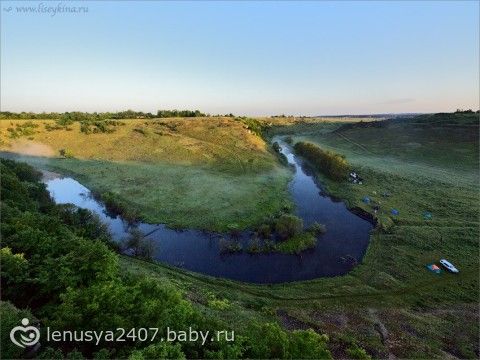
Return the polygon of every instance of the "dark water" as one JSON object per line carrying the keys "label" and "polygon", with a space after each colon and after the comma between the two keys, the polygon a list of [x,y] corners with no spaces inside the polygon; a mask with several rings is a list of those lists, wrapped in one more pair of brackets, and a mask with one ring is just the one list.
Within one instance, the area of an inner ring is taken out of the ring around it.
{"label": "dark water", "polygon": [[[277,283],[311,279],[346,274],[352,267],[352,259],[361,260],[367,248],[369,240],[369,232],[373,227],[371,223],[350,212],[342,202],[334,201],[316,184],[307,167],[295,156],[287,145],[281,142],[282,151],[295,168],[295,173],[289,188],[296,205],[295,213],[303,219],[306,227],[315,221],[326,225],[328,232],[319,236],[316,248],[304,252],[300,255],[289,255],[276,253],[251,255],[246,253],[221,254],[219,243],[219,239],[226,236],[220,234],[191,230],[177,231],[169,229],[164,225],[157,225],[141,223],[136,225],[145,234],[152,232],[148,237],[155,245],[154,259],[175,266],[217,277],[221,277],[255,283]],[[109,215],[104,206],[92,197],[89,190],[72,178],[58,178],[46,182],[48,190],[57,203],[71,203],[83,208],[87,208],[98,214],[109,227],[114,239],[120,241],[128,236],[129,225],[120,218]],[[240,241],[247,245],[251,232],[245,231],[240,236]]]}

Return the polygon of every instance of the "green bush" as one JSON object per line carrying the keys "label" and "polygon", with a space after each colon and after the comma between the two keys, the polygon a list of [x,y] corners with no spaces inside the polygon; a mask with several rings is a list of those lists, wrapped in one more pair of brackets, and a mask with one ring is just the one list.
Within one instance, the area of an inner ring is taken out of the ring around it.
{"label": "green bush", "polygon": [[61,156],[65,158],[74,158],[74,156],[72,152],[70,151],[72,150],[66,149],[60,149],[59,152],[60,156]]}
{"label": "green bush", "polygon": [[313,248],[316,246],[317,242],[315,235],[310,232],[305,232],[296,235],[286,240],[277,244],[276,245],[275,249],[283,253],[294,254],[298,254],[305,250]]}
{"label": "green bush", "polygon": [[264,129],[264,126],[259,120],[251,118],[245,117],[238,117],[234,120],[242,122],[245,126],[245,128],[249,130],[256,135],[261,137]]}
{"label": "green bush", "polygon": [[144,234],[137,228],[132,228],[129,232],[129,237],[124,241],[125,248],[133,251],[133,255],[147,260],[151,260],[154,254],[154,249],[155,251],[153,240],[145,238]]}
{"label": "green bush", "polygon": [[309,232],[316,235],[324,234],[326,231],[326,227],[324,224],[320,224],[317,222],[315,222],[309,226],[307,230]]}
{"label": "green bush", "polygon": [[221,254],[222,253],[230,253],[241,252],[243,248],[239,242],[239,241],[233,239],[229,239],[221,238],[219,242],[219,246]]}
{"label": "green bush", "polygon": [[9,133],[9,137],[13,139],[18,138],[24,136],[31,136],[35,134],[36,132],[35,130],[39,125],[31,121],[28,121],[24,123],[17,123],[14,128],[12,127],[6,128]]}
{"label": "green bush", "polygon": [[293,237],[301,232],[303,228],[303,220],[295,215],[287,214],[283,214],[276,222],[275,229],[280,239],[285,240]]}
{"label": "green bush", "polygon": [[1,355],[2,359],[21,359],[24,351],[25,350],[12,343],[10,339],[10,332],[13,327],[20,325],[23,318],[27,318],[30,322],[30,324],[36,323],[36,321],[30,312],[25,310],[21,310],[17,308],[12,304],[10,302],[0,301],[0,339]]}
{"label": "green bush", "polygon": [[293,359],[331,359],[332,357],[327,347],[328,337],[325,335],[321,335],[310,329],[303,331],[299,330],[294,331],[290,334],[289,353],[289,357]]}
{"label": "green bush", "polygon": [[253,322],[247,332],[248,336],[246,357],[258,359],[264,359],[275,358],[282,359],[286,358],[295,359],[332,359],[331,355],[327,348],[328,336],[317,334],[313,329],[305,330],[298,330],[291,332],[287,332],[280,327],[277,323],[263,323]]}
{"label": "green bush", "polygon": [[272,234],[270,225],[268,224],[263,224],[258,227],[257,232],[258,236],[264,239],[268,239],[270,238]]}
{"label": "green bush", "polygon": [[161,359],[186,359],[186,355],[182,352],[180,344],[173,344],[165,342],[158,343],[152,344],[141,350],[136,350],[129,356],[128,360],[138,360]]}
{"label": "green bush", "polygon": [[347,354],[349,358],[353,359],[368,360],[372,359],[370,355],[363,349],[359,347],[356,345],[352,345],[352,346],[346,349],[346,354]]}
{"label": "green bush", "polygon": [[130,206],[126,205],[117,195],[111,192],[105,192],[101,193],[93,193],[94,197],[103,202],[108,212],[109,212],[115,215],[119,215],[125,220],[130,223],[134,223],[134,222],[138,221],[139,217],[138,212]]}

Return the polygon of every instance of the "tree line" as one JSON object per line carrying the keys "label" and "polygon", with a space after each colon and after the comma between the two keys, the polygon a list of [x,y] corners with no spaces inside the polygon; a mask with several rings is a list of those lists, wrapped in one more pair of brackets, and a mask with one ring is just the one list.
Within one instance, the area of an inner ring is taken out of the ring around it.
{"label": "tree line", "polygon": [[[40,113],[28,112],[20,112],[20,113],[5,111],[0,113],[0,119],[50,119],[57,120],[74,121],[118,119],[168,118],[175,117],[203,117],[210,116],[210,114],[206,114],[198,110],[175,110],[159,110],[155,113],[129,110],[118,112],[80,112],[76,111],[72,112],[65,112],[61,113],[57,112],[44,112]],[[232,114],[224,115],[225,116],[233,116]]]}
{"label": "tree line", "polygon": [[333,180],[338,181],[346,179],[349,171],[349,166],[345,158],[345,156],[321,149],[320,147],[312,143],[306,142],[299,142],[294,145],[295,152],[304,157],[318,170]]}

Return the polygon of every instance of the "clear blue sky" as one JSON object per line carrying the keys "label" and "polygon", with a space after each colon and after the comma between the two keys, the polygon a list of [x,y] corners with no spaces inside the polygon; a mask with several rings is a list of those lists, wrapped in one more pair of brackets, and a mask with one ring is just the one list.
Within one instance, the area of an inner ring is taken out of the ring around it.
{"label": "clear blue sky", "polygon": [[56,7],[59,2],[38,1],[30,2],[1,1],[1,106],[4,111],[110,111],[130,109],[148,111],[173,108],[196,109],[212,113],[229,113],[253,115],[288,114],[328,114],[402,112],[432,112],[479,107],[479,3],[475,1],[372,2],[215,2],[62,2],[63,6],[89,7],[85,14],[24,12],[18,7]]}

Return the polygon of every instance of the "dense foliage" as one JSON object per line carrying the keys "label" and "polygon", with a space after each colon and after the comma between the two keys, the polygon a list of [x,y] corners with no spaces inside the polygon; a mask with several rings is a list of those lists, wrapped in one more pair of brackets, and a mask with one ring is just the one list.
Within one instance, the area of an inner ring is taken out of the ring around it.
{"label": "dense foliage", "polygon": [[265,124],[257,119],[246,117],[236,117],[235,120],[243,123],[246,129],[250,130],[253,133],[258,136],[262,136],[264,128],[265,128]]}
{"label": "dense foliage", "polygon": [[281,239],[286,239],[291,238],[297,235],[302,231],[303,227],[303,220],[295,215],[288,214],[284,214],[276,221],[275,228],[278,235]]}
{"label": "dense foliage", "polygon": [[304,157],[312,163],[315,168],[323,173],[331,179],[338,181],[346,178],[348,174],[349,168],[348,164],[344,156],[328,151],[322,149],[318,146],[314,144],[306,142],[297,142],[294,147],[295,151],[300,155]]}
{"label": "dense foliage", "polygon": [[36,133],[36,129],[39,125],[31,121],[28,121],[22,124],[16,124],[9,127],[7,129],[8,134],[9,138],[14,139],[24,136],[28,136],[28,137],[33,135]]}
{"label": "dense foliage", "polygon": [[[119,327],[126,328],[154,327],[159,328],[158,340],[165,335],[167,327],[177,330],[191,329],[204,331],[227,330],[232,325],[203,314],[172,284],[151,279],[147,277],[123,272],[119,266],[119,257],[115,252],[106,229],[93,214],[70,205],[55,205],[50,198],[44,184],[40,182],[40,173],[27,165],[1,159],[2,223],[1,275],[2,287],[0,309],[2,316],[2,351],[4,356],[17,358],[24,355],[4,335],[25,316],[34,321],[38,319],[43,333],[48,326],[56,330],[114,330]],[[197,342],[140,342],[130,338],[125,342],[101,342],[97,347],[94,343],[48,342],[42,340],[42,346],[37,356],[41,358],[80,358],[84,357],[145,359],[152,358],[234,358],[242,357],[257,358],[329,358],[330,354],[326,348],[327,338],[312,331],[287,332],[274,323],[254,322],[235,337],[235,342],[206,342],[204,346]],[[31,309],[31,313],[20,309]]]}
{"label": "dense foliage", "polygon": [[52,119],[61,120],[65,123],[76,121],[91,121],[113,119],[165,118],[174,117],[204,117],[209,115],[203,113],[198,110],[178,110],[158,110],[156,114],[145,112],[129,110],[118,112],[107,112],[99,113],[95,112],[91,113],[85,112],[71,112],[59,113],[55,112],[45,113],[41,113],[25,112],[17,113],[5,111],[6,112],[0,112],[0,119]]}

